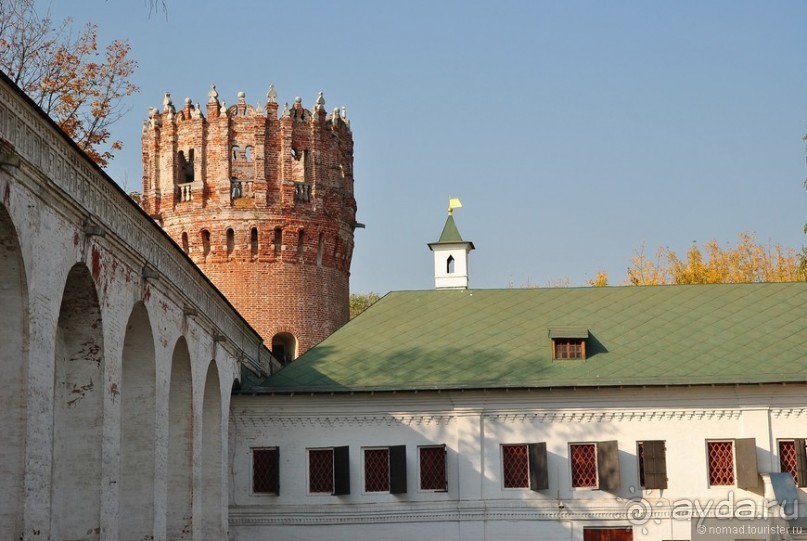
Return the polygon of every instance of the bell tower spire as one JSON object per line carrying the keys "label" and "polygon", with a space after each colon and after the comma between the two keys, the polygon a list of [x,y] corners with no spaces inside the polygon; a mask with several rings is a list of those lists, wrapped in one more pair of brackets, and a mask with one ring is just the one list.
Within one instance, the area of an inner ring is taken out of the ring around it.
{"label": "bell tower spire", "polygon": [[448,216],[439,240],[428,244],[434,255],[435,289],[467,289],[469,280],[468,275],[468,253],[475,248],[473,243],[462,239],[453,217],[453,209],[462,207],[459,198],[451,198],[449,202]]}

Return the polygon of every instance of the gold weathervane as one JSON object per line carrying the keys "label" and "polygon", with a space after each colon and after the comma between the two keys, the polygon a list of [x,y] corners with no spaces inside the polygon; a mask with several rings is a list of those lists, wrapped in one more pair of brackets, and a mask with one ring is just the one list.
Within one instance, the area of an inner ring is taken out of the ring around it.
{"label": "gold weathervane", "polygon": [[462,205],[459,199],[460,198],[450,198],[449,201],[448,215],[452,215],[453,211],[453,209],[462,207]]}

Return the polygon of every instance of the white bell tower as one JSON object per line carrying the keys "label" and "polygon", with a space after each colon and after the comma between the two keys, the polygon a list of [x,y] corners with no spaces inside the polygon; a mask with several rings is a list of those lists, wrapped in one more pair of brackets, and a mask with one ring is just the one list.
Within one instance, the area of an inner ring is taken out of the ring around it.
{"label": "white bell tower", "polygon": [[453,209],[462,207],[458,198],[452,198],[449,203],[448,216],[439,240],[428,245],[434,256],[435,289],[467,289],[469,280],[468,273],[468,253],[475,248],[472,242],[463,241],[453,218]]}

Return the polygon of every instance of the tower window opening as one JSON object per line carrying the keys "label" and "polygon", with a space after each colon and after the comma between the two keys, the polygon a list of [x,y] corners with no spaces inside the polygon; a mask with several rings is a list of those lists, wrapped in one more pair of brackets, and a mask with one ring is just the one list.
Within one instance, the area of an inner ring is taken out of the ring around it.
{"label": "tower window opening", "polygon": [[180,178],[186,183],[189,182],[193,182],[195,178],[194,171],[194,149],[188,149],[188,157],[186,161],[183,151],[179,151],[178,156]]}
{"label": "tower window opening", "polygon": [[202,230],[201,234],[203,250],[203,254],[205,258],[209,255],[210,251],[210,231],[206,230]]}
{"label": "tower window opening", "polygon": [[275,335],[272,339],[272,348],[271,350],[274,357],[284,366],[286,365],[296,358],[297,342],[296,338],[290,333],[281,332]]}
{"label": "tower window opening", "polygon": [[258,233],[258,229],[254,226],[251,230],[251,236],[250,240],[251,250],[251,256],[256,259],[258,255],[259,246]]}
{"label": "tower window opening", "polygon": [[292,147],[291,150],[291,154],[294,159],[299,159],[301,156],[301,154],[296,148]]}
{"label": "tower window opening", "polygon": [[449,256],[446,261],[446,273],[449,274],[453,274],[454,272],[455,260],[453,256]]}
{"label": "tower window opening", "polygon": [[245,160],[249,162],[253,160],[253,147],[251,146],[246,146],[245,149]]}
{"label": "tower window opening", "polygon": [[240,152],[240,147],[237,145],[233,145],[231,153],[231,157],[232,161],[238,161]]}
{"label": "tower window opening", "polygon": [[182,248],[185,253],[189,253],[189,241],[187,232],[182,232],[181,236],[181,240]]}
{"label": "tower window opening", "polygon": [[317,262],[317,266],[322,266],[322,261],[324,245],[324,233],[320,232],[318,236]]}
{"label": "tower window opening", "polygon": [[226,237],[227,255],[230,256],[233,254],[235,245],[234,232],[232,228],[228,228],[226,232]]}
{"label": "tower window opening", "polygon": [[273,244],[275,256],[280,256],[282,247],[282,228],[278,227],[274,229],[274,235]]}
{"label": "tower window opening", "polygon": [[298,233],[297,254],[298,258],[302,258],[304,249],[305,238],[305,234],[304,230],[300,230]]}

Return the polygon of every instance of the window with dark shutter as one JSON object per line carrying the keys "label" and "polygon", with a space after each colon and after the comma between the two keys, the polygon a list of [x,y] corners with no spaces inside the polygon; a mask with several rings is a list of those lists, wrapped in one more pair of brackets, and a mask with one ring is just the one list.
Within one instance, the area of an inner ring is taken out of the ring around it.
{"label": "window with dark shutter", "polygon": [[407,492],[407,479],[406,456],[406,445],[400,445],[389,447],[389,469],[390,473],[389,486],[389,492],[393,494],[403,494]]}
{"label": "window with dark shutter", "polygon": [[350,479],[349,456],[349,446],[342,446],[333,448],[334,464],[334,486],[333,495],[346,495],[350,494]]}
{"label": "window with dark shutter", "polygon": [[534,491],[544,490],[548,489],[548,474],[547,459],[546,442],[528,444],[530,489]]}
{"label": "window with dark shutter", "polygon": [[597,443],[597,460],[598,488],[602,490],[615,490],[619,488],[620,484],[620,474],[618,450],[618,442],[614,440],[612,441],[603,441]]}
{"label": "window with dark shutter", "polygon": [[796,477],[794,480],[797,486],[802,487],[807,487],[807,452],[805,449],[805,438],[794,438],[794,444],[796,456],[797,472],[802,472],[802,475]]}
{"label": "window with dark shutter", "polygon": [[758,471],[755,438],[743,438],[734,440],[736,455],[737,477],[737,487],[744,489],[758,487],[760,478]]}
{"label": "window with dark shutter", "polygon": [[253,493],[258,494],[279,494],[279,452],[277,448],[263,448],[261,449],[252,449],[252,456],[253,462],[252,466],[253,488]]}
{"label": "window with dark shutter", "polygon": [[664,441],[654,441],[637,442],[637,451],[639,464],[640,482],[640,486],[647,489],[667,489],[666,458],[666,447]]}
{"label": "window with dark shutter", "polygon": [[544,490],[548,488],[547,458],[546,444],[542,443],[507,445],[501,445],[503,488],[528,488],[534,491]]}
{"label": "window with dark shutter", "polygon": [[618,441],[605,441],[592,443],[574,443],[569,445],[569,454],[571,473],[572,487],[579,488],[591,488],[605,490],[617,490],[620,485],[620,475],[618,449]]}
{"label": "window with dark shutter", "polygon": [[441,491],[447,491],[446,460],[446,445],[440,445],[438,446],[423,446],[418,448],[419,458],[420,486],[420,490]]}

